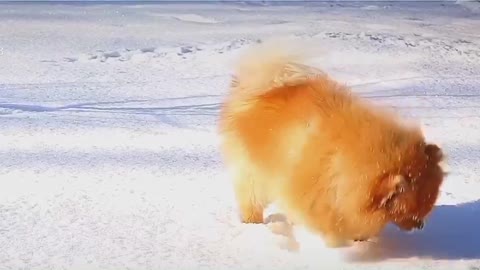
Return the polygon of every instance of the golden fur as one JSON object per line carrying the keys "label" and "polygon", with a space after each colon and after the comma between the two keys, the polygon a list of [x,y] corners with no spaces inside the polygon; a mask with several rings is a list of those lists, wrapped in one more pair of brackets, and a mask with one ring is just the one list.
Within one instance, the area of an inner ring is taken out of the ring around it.
{"label": "golden fur", "polygon": [[337,246],[353,240],[365,240],[376,235],[391,221],[404,230],[422,229],[424,220],[434,207],[444,175],[438,163],[444,158],[441,149],[434,144],[426,143],[419,127],[404,125],[390,112],[368,103],[353,95],[347,87],[336,82],[319,70],[306,65],[296,49],[290,51],[275,44],[266,43],[254,47],[241,56],[233,77],[229,94],[222,107],[219,126],[225,160],[233,175],[235,193],[242,221],[246,223],[263,223],[263,209],[274,201],[294,223],[301,224],[324,236],[330,246]]}

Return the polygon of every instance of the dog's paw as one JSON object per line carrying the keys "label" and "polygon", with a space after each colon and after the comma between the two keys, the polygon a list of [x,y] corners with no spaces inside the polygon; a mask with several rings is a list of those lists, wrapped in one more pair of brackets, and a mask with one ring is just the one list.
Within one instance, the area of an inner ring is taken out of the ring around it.
{"label": "dog's paw", "polygon": [[278,221],[276,222],[272,222],[267,224],[267,226],[273,234],[272,236],[276,239],[277,245],[282,249],[287,250],[291,252],[295,252],[299,250],[300,247],[299,244],[295,238],[293,231],[293,229],[291,225],[285,222]]}
{"label": "dog's paw", "polygon": [[330,248],[341,248],[348,247],[352,246],[353,242],[346,239],[341,238],[334,236],[330,236],[328,235],[324,237],[325,245]]}
{"label": "dog's paw", "polygon": [[365,242],[369,240],[368,238],[356,238],[352,240],[355,242]]}

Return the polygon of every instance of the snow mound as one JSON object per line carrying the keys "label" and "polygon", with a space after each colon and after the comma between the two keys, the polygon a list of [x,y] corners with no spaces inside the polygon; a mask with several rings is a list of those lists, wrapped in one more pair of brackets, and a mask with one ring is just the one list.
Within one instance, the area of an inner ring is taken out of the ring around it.
{"label": "snow mound", "polygon": [[215,24],[219,22],[213,18],[209,17],[207,17],[197,14],[182,14],[180,15],[175,15],[173,16],[174,18],[184,22],[202,23],[209,24]]}

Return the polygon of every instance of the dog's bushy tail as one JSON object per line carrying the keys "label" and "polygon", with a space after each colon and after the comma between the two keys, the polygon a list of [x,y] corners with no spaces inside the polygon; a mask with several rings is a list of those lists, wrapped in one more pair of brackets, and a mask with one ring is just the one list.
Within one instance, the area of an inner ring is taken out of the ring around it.
{"label": "dog's bushy tail", "polygon": [[240,55],[239,59],[235,64],[233,77],[231,83],[231,90],[234,94],[242,96],[257,96],[265,93],[272,89],[286,85],[294,85],[305,81],[313,76],[317,76],[323,74],[321,70],[305,65],[307,59],[312,53],[309,49],[293,41],[270,40],[265,42],[255,45],[248,49]]}

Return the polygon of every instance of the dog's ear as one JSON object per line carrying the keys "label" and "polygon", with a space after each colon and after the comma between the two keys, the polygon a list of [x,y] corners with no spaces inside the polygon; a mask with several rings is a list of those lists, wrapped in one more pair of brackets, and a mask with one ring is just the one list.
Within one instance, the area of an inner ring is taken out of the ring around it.
{"label": "dog's ear", "polygon": [[409,188],[408,183],[403,175],[398,174],[396,175],[390,175],[381,180],[381,182],[378,187],[376,197],[377,205],[380,209],[386,207],[388,203],[398,195],[405,192]]}
{"label": "dog's ear", "polygon": [[425,153],[430,161],[434,163],[437,163],[443,160],[444,154],[443,156],[443,152],[441,148],[435,144],[427,144],[425,147]]}

